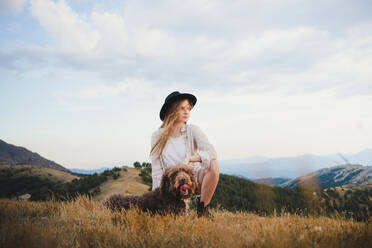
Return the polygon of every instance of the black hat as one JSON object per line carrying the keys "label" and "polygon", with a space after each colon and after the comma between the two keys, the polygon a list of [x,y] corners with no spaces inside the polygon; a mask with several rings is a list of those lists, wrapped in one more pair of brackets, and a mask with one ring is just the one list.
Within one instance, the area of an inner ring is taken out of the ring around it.
{"label": "black hat", "polygon": [[197,101],[196,97],[194,95],[186,93],[181,93],[177,91],[175,91],[173,92],[167,96],[163,105],[160,112],[160,119],[163,121],[168,110],[172,103],[176,102],[177,100],[184,99],[188,99],[194,107]]}

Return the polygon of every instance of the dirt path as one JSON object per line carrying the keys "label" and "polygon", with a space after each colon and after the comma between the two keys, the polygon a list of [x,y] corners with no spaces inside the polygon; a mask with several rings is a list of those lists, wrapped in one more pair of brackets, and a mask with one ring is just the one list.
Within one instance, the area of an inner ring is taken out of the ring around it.
{"label": "dirt path", "polygon": [[124,181],[122,188],[122,192],[125,193],[128,185],[130,181],[130,179],[134,179],[136,177],[134,175],[130,175],[127,179],[127,180]]}
{"label": "dirt path", "polygon": [[99,201],[107,197],[112,194],[116,193],[127,194],[141,194],[144,192],[148,191],[148,186],[142,183],[140,177],[138,176],[139,172],[137,169],[129,168],[125,171],[121,171],[119,178],[115,180],[111,178],[106,182],[100,185],[101,192],[93,198]]}

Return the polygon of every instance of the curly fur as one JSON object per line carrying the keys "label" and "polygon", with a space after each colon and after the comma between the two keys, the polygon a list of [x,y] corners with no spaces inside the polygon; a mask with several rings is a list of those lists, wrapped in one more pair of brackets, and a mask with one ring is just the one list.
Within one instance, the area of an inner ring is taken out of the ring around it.
{"label": "curly fur", "polygon": [[[194,194],[197,187],[193,168],[187,165],[182,164],[175,167],[167,168],[163,174],[160,186],[154,190],[140,195],[132,195],[114,194],[102,201],[102,205],[103,205],[113,210],[128,209],[132,207],[136,207],[142,210],[153,214],[157,213],[162,214],[172,213],[177,215],[186,211],[186,205],[184,201],[185,199],[189,199]],[[189,190],[185,192],[181,190],[181,186],[185,184],[189,186]]]}

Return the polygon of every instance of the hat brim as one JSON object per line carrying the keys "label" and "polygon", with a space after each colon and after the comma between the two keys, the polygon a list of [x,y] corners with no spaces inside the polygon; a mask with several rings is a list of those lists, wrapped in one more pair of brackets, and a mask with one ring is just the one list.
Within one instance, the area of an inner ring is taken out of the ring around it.
{"label": "hat brim", "polygon": [[168,101],[164,103],[161,109],[160,114],[160,119],[163,121],[167,112],[168,108],[175,102],[182,99],[188,99],[193,106],[195,106],[197,99],[194,95],[186,93],[184,93],[175,96],[169,99],[168,100]]}

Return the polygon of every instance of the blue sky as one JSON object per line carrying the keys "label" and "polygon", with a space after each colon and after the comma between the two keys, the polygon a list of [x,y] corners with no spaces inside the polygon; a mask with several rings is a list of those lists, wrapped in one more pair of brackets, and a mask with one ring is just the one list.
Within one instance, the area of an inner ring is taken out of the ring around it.
{"label": "blue sky", "polygon": [[190,122],[200,126],[215,147],[221,160],[247,157],[256,155],[270,157],[293,156],[304,154],[356,153],[372,146],[372,28],[372,1],[275,1],[215,0],[154,1],[138,0],[119,1],[79,0],[73,1],[29,0],[1,0],[0,5],[0,138],[9,143],[25,147],[68,168],[95,168],[148,160],[151,133],[160,126],[159,111],[166,95],[175,90],[192,93],[197,96],[198,102],[191,115]]}

